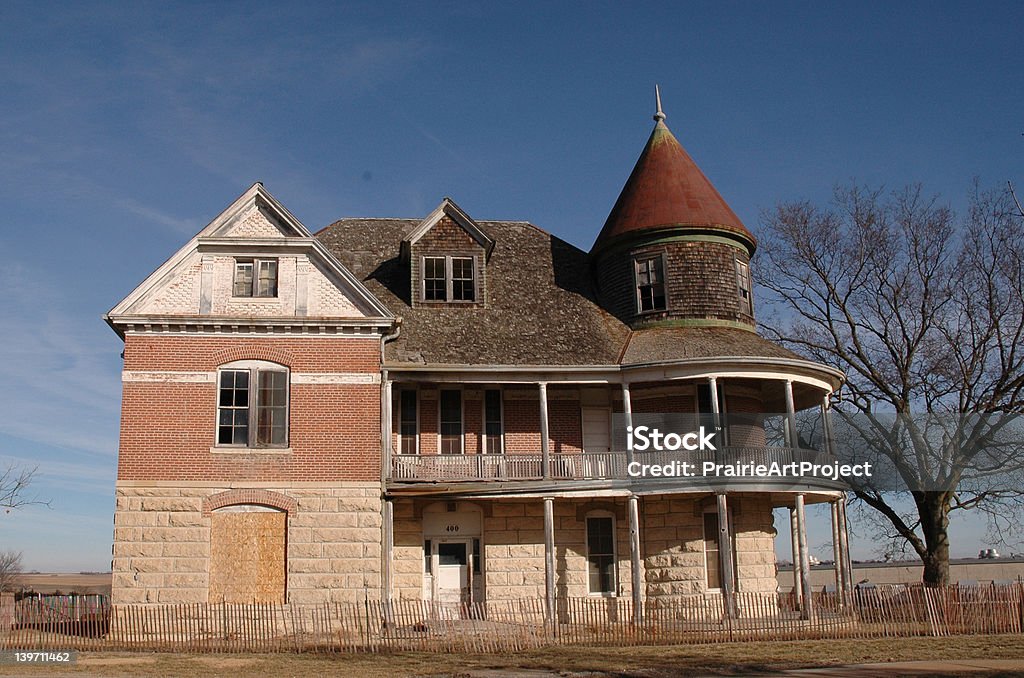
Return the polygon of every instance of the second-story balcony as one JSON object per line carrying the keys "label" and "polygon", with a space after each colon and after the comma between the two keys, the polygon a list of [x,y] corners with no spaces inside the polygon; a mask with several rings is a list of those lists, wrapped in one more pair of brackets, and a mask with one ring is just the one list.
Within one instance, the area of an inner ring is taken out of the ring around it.
{"label": "second-story balcony", "polygon": [[687,462],[696,474],[693,479],[707,480],[701,473],[704,463],[771,467],[774,463],[781,466],[804,463],[831,465],[836,459],[827,452],[811,449],[783,447],[725,447],[716,451],[676,452],[636,452],[632,454],[633,468],[629,467],[630,457],[626,451],[550,453],[545,474],[543,454],[522,454],[394,455],[391,460],[389,483],[436,483],[498,481],[527,481],[641,480],[659,477],[642,471],[644,467],[664,467]]}

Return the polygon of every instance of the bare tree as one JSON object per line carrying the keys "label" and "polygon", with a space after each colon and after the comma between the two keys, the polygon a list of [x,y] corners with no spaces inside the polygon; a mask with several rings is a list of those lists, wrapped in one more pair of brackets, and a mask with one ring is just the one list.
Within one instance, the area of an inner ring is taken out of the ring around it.
{"label": "bare tree", "polygon": [[[911,502],[871,488],[860,488],[855,495],[885,520],[888,536],[911,547],[924,562],[924,582],[935,585],[949,582],[949,513],[972,509],[987,512],[994,527],[1012,527],[1021,514],[1020,486],[968,488],[963,479],[990,433],[971,430],[969,440],[946,440],[938,444],[914,434],[898,440],[876,414],[881,411],[902,415],[970,413],[1021,413],[1024,407],[1024,221],[1017,214],[1012,196],[1006,191],[981,192],[975,185],[967,214],[959,221],[950,210],[915,186],[891,193],[854,186],[836,188],[832,205],[824,210],[806,201],[781,204],[762,218],[762,259],[756,273],[772,312],[763,322],[767,335],[803,354],[843,370],[848,376],[847,397],[838,410],[867,419],[882,442],[882,450],[910,492]],[[900,509],[912,502],[913,510]]]}
{"label": "bare tree", "polygon": [[0,551],[0,591],[10,591],[17,587],[19,578],[22,572],[22,553],[12,550]]}
{"label": "bare tree", "polygon": [[6,466],[0,473],[0,507],[8,512],[12,509],[34,504],[41,504],[48,505],[48,502],[28,495],[28,489],[36,472],[36,468],[24,468],[12,463]]}

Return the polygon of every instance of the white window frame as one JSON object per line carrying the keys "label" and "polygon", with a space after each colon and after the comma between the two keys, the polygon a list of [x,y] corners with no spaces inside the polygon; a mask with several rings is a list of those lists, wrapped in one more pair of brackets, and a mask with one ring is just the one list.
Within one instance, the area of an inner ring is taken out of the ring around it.
{"label": "white window frame", "polygon": [[[291,387],[290,370],[287,366],[268,361],[250,360],[240,360],[218,366],[216,374],[215,402],[214,441],[213,448],[224,450],[290,450]],[[248,401],[248,442],[244,445],[219,442],[221,406],[220,402],[222,373],[227,372],[243,372],[249,372]],[[257,444],[258,426],[256,418],[258,410],[259,373],[275,372],[285,374],[285,395],[284,444]]]}
{"label": "white window frame", "polygon": [[[447,388],[443,387],[438,389],[437,406],[437,451],[438,455],[450,456],[465,455],[465,441],[466,437],[465,416],[465,395],[462,387],[452,388]],[[459,452],[452,454],[447,454],[442,451],[443,436],[442,427],[442,402],[443,398],[442,393],[445,391],[452,391],[460,393],[460,439]]]}
{"label": "white window frame", "polygon": [[[481,434],[482,443],[481,448],[481,454],[503,455],[506,451],[505,446],[505,424],[504,401],[504,393],[502,387],[498,386],[494,388],[484,388],[484,393],[481,404],[481,420],[483,424]],[[499,400],[499,423],[500,427],[499,442],[499,452],[490,454],[487,450],[489,437],[487,433],[487,404],[486,400],[488,391],[497,391]]]}
{"label": "white window frame", "polygon": [[[412,456],[420,454],[420,433],[421,427],[420,404],[419,391],[415,388],[401,388],[397,390],[397,407],[395,408],[398,414],[397,421],[397,441],[398,443],[396,453],[403,456]],[[415,402],[414,407],[416,430],[413,436],[414,440],[414,453],[403,453],[403,445],[404,437],[402,433],[402,395],[405,393],[413,393]]]}
{"label": "white window frame", "polygon": [[[593,597],[618,597],[620,577],[618,556],[617,521],[614,513],[604,510],[595,510],[586,513],[584,517],[584,527],[587,595]],[[613,578],[611,591],[591,591],[590,575],[591,555],[588,521],[593,518],[610,519],[611,523]]]}
{"label": "white window frame", "polygon": [[[637,254],[632,257],[635,302],[636,314],[641,315],[666,312],[669,306],[668,289],[666,277],[667,265],[666,256],[664,252],[648,254]],[[664,307],[643,310],[640,277],[640,265],[648,261],[657,261],[660,268],[662,290],[664,301]]]}
{"label": "white window frame", "polygon": [[[472,254],[455,254],[451,255],[423,254],[420,260],[420,283],[419,300],[426,303],[445,303],[466,304],[477,303],[480,296],[480,281],[479,268],[476,256]],[[445,263],[445,290],[446,298],[442,300],[427,298],[426,293],[427,280],[426,273],[426,259],[443,259]],[[454,299],[454,285],[453,260],[467,260],[471,262],[472,271],[473,299]]]}
{"label": "white window frame", "polygon": [[[738,297],[740,301],[741,309],[749,315],[753,315],[752,284],[752,276],[749,262],[742,262],[738,256],[735,260],[737,288]],[[746,291],[746,297],[743,296]]]}
{"label": "white window frame", "polygon": [[[278,299],[280,292],[280,260],[275,257],[234,257],[233,262],[231,295],[232,299],[245,300],[258,299]],[[271,263],[275,264],[274,294],[259,295],[259,272],[261,263]],[[236,290],[239,265],[248,265],[252,267],[252,277],[249,287],[249,294],[243,295],[237,295]]]}

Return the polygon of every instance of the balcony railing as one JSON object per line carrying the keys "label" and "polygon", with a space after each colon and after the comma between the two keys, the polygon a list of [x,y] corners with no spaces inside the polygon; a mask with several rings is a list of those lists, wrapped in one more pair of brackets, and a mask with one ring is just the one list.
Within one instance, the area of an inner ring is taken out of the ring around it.
{"label": "balcony railing", "polygon": [[[449,482],[472,481],[539,480],[544,479],[542,454],[525,454],[417,455],[393,455],[390,480],[396,482]],[[726,447],[716,452],[710,451],[680,453],[676,452],[634,452],[634,461],[649,465],[664,465],[676,462],[690,462],[700,468],[704,462],[765,465],[809,462],[817,464],[831,464],[835,459],[826,452],[810,449],[779,447]],[[549,461],[547,480],[626,479],[630,477],[627,472],[627,452],[616,451],[597,453],[551,453]]]}

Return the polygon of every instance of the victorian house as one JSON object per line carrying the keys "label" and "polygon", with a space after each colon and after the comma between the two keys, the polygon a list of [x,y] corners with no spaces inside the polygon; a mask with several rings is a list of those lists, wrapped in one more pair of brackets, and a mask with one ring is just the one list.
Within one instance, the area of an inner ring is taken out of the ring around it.
{"label": "victorian house", "polygon": [[[614,425],[651,413],[675,414],[713,425],[720,450],[738,459],[764,462],[830,459],[827,440],[798,436],[797,413],[827,409],[844,376],[758,336],[750,271],[756,240],[669,131],[659,106],[651,136],[589,253],[526,222],[477,220],[447,197],[425,219],[345,218],[313,234],[256,183],[109,313],[106,320],[125,341],[122,414],[113,556],[114,603],[251,602],[301,603],[370,598],[428,600],[443,603],[539,598],[552,610],[565,597],[628,597],[636,611],[734,591],[776,592],[774,540],[779,529],[792,530],[797,574],[807,569],[804,504],[831,501],[837,545],[846,544],[842,487],[831,483],[748,478],[715,484],[684,477],[636,477],[628,464],[655,457],[625,449]],[[772,517],[775,508],[790,507],[792,520],[780,527]],[[768,424],[771,412],[781,415],[781,441]]]}

